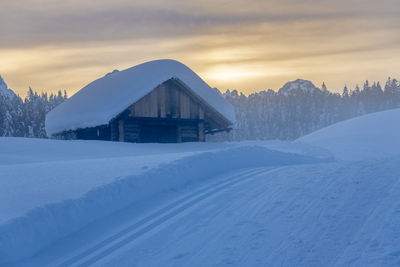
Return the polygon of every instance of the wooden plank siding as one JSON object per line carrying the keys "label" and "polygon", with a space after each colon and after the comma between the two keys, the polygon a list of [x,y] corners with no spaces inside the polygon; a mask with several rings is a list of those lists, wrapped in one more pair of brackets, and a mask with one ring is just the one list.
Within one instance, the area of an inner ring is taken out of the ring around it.
{"label": "wooden plank siding", "polygon": [[118,126],[119,136],[119,140],[120,142],[124,142],[125,141],[124,134],[124,120],[120,119],[119,121],[118,119]]}
{"label": "wooden plank siding", "polygon": [[130,142],[140,142],[141,136],[140,137],[141,129],[141,125],[138,123],[126,121],[126,122],[124,125],[124,140],[126,140]]}
{"label": "wooden plank siding", "polygon": [[183,89],[172,84],[162,84],[128,108],[130,112],[129,117],[156,118],[190,119],[200,120],[204,118],[205,111],[201,104],[196,101]]}
{"label": "wooden plank siding", "polygon": [[197,124],[191,124],[193,125],[188,124],[190,125],[183,125],[178,128],[179,130],[179,136],[181,140],[181,142],[190,142],[199,141],[199,130]]}
{"label": "wooden plank siding", "polygon": [[114,120],[109,124],[110,130],[110,140],[113,141],[118,141],[119,139],[119,126],[116,120]]}

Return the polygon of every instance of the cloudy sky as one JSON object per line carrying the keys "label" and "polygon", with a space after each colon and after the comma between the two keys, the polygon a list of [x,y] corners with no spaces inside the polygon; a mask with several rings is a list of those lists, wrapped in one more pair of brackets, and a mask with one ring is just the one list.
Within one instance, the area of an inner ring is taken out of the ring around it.
{"label": "cloudy sky", "polygon": [[88,83],[115,69],[121,70],[149,60],[164,58],[173,58],[189,66],[211,85],[221,90],[234,89],[249,93],[270,88],[277,90],[287,81],[302,78],[312,80],[318,87],[324,80],[331,91],[339,91],[346,83],[350,88],[366,79],[384,81],[388,76],[400,78],[400,4],[398,0],[250,0],[246,1],[232,0],[174,1],[153,0],[139,1],[117,0],[109,1],[95,0],[0,0],[0,73],[11,88],[23,96],[29,86],[39,91],[55,91],[64,88],[71,95]]}

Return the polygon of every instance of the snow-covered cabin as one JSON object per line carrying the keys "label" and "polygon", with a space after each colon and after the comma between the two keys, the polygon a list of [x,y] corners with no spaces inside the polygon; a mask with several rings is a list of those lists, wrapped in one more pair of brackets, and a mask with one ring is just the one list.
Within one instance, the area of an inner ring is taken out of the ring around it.
{"label": "snow-covered cabin", "polygon": [[129,142],[174,142],[205,141],[205,135],[219,131],[229,131],[235,120],[234,108],[217,90],[210,87],[196,74],[182,63],[172,60],[155,60],[138,65],[123,71],[114,71],[101,78],[90,83],[66,101],[47,114],[46,119],[46,129],[48,136],[57,138],[74,139],[121,141]]}

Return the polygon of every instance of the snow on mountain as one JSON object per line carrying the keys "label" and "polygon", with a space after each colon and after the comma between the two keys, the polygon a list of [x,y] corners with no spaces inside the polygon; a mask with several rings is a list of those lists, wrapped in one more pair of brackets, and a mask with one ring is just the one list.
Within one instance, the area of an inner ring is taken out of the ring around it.
{"label": "snow on mountain", "polygon": [[10,89],[8,87],[3,78],[0,75],[0,95],[1,95],[8,98],[12,98],[16,96],[14,92]]}
{"label": "snow on mountain", "polygon": [[279,92],[285,95],[289,95],[294,94],[294,93],[299,91],[308,92],[321,91],[310,81],[301,79],[297,79],[297,80],[289,82],[287,82],[280,90],[279,88]]}
{"label": "snow on mountain", "polygon": [[391,110],[385,111],[370,114],[343,121],[312,133],[297,140],[305,144],[309,144],[327,149],[338,158],[348,160],[358,160],[370,158],[387,157],[400,155],[400,109],[395,109]]}

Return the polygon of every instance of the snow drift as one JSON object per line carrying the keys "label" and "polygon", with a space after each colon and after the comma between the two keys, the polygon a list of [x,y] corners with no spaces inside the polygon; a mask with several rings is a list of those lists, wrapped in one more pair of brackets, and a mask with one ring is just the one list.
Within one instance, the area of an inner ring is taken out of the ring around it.
{"label": "snow drift", "polygon": [[184,189],[188,185],[204,181],[222,173],[235,169],[253,167],[311,163],[322,161],[308,156],[274,151],[263,147],[251,146],[247,146],[211,152],[206,152],[186,157],[141,174],[118,179],[111,183],[96,187],[78,199],[67,199],[57,203],[45,205],[30,211],[26,215],[12,220],[0,225],[0,258],[4,262],[29,256],[56,240],[65,236],[96,220],[137,202],[144,203],[148,200],[156,198],[161,194]]}
{"label": "snow drift", "polygon": [[[80,198],[89,191],[96,187],[113,182],[120,177],[138,175],[178,159],[201,153],[245,146],[252,146],[256,145],[283,152],[300,154],[323,158],[328,157],[327,153],[321,153],[314,149],[310,150],[309,146],[300,144],[295,146],[281,142],[194,143],[170,144],[147,144],[95,141],[83,141],[79,140],[69,141],[22,138],[0,138],[0,225],[10,220],[21,216],[33,208],[68,199]],[[13,203],[10,205],[1,205],[1,203]]]}
{"label": "snow drift", "polygon": [[338,123],[322,129],[299,139],[300,142],[321,147],[330,151],[336,158],[348,160],[358,160],[371,158],[388,157],[400,155],[400,109],[396,109],[374,113],[355,118]]}

